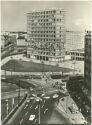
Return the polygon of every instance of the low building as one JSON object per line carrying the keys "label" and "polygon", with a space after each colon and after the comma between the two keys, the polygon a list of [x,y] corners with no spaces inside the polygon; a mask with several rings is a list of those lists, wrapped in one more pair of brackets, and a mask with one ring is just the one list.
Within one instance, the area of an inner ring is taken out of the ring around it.
{"label": "low building", "polygon": [[79,49],[75,50],[71,50],[70,52],[71,58],[71,60],[81,61],[84,61],[84,49]]}
{"label": "low building", "polygon": [[17,39],[17,51],[22,51],[26,50],[27,46],[27,41],[24,36],[19,36]]}

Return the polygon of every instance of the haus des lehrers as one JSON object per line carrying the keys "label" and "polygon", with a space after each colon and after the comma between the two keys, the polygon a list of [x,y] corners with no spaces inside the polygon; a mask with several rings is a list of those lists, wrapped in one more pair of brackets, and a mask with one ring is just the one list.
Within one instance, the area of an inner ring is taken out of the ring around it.
{"label": "haus des lehrers", "polygon": [[44,10],[34,11],[27,13],[27,36],[28,42],[27,53],[27,57],[31,58],[32,59],[42,60],[47,61],[51,61],[62,62],[60,61],[64,60],[65,54],[65,10],[61,9],[42,9]]}

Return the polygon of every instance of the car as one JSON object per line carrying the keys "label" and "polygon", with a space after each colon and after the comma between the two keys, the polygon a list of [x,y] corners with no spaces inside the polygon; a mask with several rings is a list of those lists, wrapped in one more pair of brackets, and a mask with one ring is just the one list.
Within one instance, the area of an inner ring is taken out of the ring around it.
{"label": "car", "polygon": [[42,98],[49,99],[51,98],[49,96],[46,96]]}
{"label": "car", "polygon": [[28,104],[30,101],[29,97],[27,100]]}
{"label": "car", "polygon": [[35,98],[37,102],[41,101],[43,100],[39,97],[37,97]]}
{"label": "car", "polygon": [[32,121],[35,119],[35,115],[30,115],[29,120]]}
{"label": "car", "polygon": [[41,96],[45,96],[44,92]]}
{"label": "car", "polygon": [[59,95],[58,94],[54,94],[53,97],[54,98],[58,98]]}

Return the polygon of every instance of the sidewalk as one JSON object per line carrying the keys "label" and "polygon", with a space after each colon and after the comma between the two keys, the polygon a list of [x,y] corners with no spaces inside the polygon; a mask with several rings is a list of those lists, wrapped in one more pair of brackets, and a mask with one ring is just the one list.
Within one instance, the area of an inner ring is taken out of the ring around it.
{"label": "sidewalk", "polygon": [[12,124],[12,123],[17,116],[21,111],[25,105],[26,103],[27,98],[23,103],[18,109],[12,117],[7,123],[8,124]]}
{"label": "sidewalk", "polygon": [[[87,123],[81,112],[79,111],[77,106],[74,101],[70,96],[66,96],[68,97],[64,97],[64,101],[61,100],[63,99],[60,99],[58,105],[57,103],[57,107],[65,116],[65,117],[69,118],[72,122],[72,123],[77,124],[82,124]],[[68,107],[69,107],[73,106],[74,104],[74,108],[76,112],[75,113],[71,113]]]}
{"label": "sidewalk", "polygon": [[13,59],[18,59],[18,60],[22,58],[23,58],[23,54],[18,54],[20,55],[15,55],[9,56],[1,60],[1,66],[2,66],[10,60]]}

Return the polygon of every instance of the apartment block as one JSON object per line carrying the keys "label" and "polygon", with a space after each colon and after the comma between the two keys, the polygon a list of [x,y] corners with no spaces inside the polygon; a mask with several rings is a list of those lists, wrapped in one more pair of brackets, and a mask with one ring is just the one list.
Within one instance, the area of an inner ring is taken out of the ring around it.
{"label": "apartment block", "polygon": [[54,61],[58,62],[62,61],[65,57],[65,10],[61,9],[42,9],[44,10],[34,11],[27,13],[27,39],[29,44],[28,45],[27,52],[27,56],[32,59],[35,59],[47,61]]}

